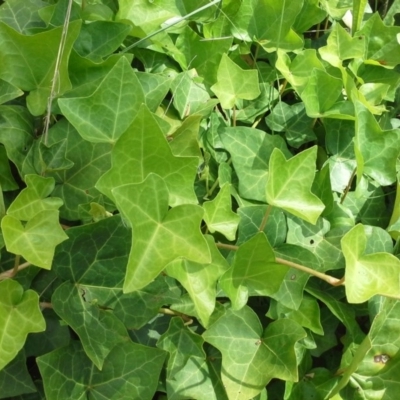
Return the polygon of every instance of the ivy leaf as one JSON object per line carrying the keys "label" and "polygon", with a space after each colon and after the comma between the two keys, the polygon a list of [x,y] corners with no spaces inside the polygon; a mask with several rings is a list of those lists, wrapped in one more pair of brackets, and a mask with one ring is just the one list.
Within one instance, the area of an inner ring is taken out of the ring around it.
{"label": "ivy leaf", "polygon": [[248,297],[253,295],[270,296],[278,290],[287,272],[287,267],[276,263],[274,252],[265,234],[261,232],[256,234],[248,241],[241,245],[236,253],[232,266],[221,278],[220,283],[221,287],[231,300],[233,309],[240,309],[247,303]]}
{"label": "ivy leaf", "polygon": [[127,129],[131,124],[135,117],[142,103],[145,103],[145,97],[140,83],[126,58],[121,58],[101,82],[96,90],[89,96],[85,97],[65,98],[59,99],[58,103],[62,112],[85,140],[95,143],[109,143],[114,144],[117,140]]}
{"label": "ivy leaf", "polygon": [[28,221],[41,211],[50,210],[56,210],[60,208],[63,203],[61,199],[55,197],[45,198],[50,195],[54,189],[55,183],[53,178],[47,178],[36,175],[26,175],[25,180],[27,187],[23,189],[7,210],[7,215],[9,215],[23,221]]}
{"label": "ivy leaf", "polygon": [[203,348],[204,339],[199,335],[195,333],[185,326],[182,319],[179,316],[171,319],[168,330],[159,338],[157,345],[159,348],[168,352],[169,356],[167,369],[168,379],[172,379],[184,366],[191,356],[197,357],[201,359],[205,359],[205,354]]}
{"label": "ivy leaf", "polygon": [[[125,185],[112,190],[119,210],[129,221],[133,229],[133,240],[123,289],[125,293],[141,289],[151,282],[169,263],[179,257],[200,263],[209,263],[211,258],[207,243],[201,233],[199,228],[203,213],[202,209],[195,205],[183,205],[175,207],[168,211],[168,202],[169,194],[166,182],[159,175],[151,174],[142,183]],[[152,199],[151,203],[147,199]]]}
{"label": "ivy leaf", "polygon": [[285,155],[290,156],[290,154],[283,139],[277,135],[270,135],[260,130],[247,127],[230,127],[221,129],[219,133],[224,146],[229,152],[232,158],[234,167],[239,179],[239,193],[243,198],[261,201],[265,201],[265,186],[267,181],[268,171],[268,162],[274,148],[279,148]]}
{"label": "ivy leaf", "polygon": [[6,215],[1,221],[1,226],[7,250],[12,253],[20,255],[33,265],[46,269],[50,269],[52,264],[55,248],[58,244],[69,238],[64,232],[59,223],[59,213],[55,210],[50,209],[41,211],[34,215],[24,226],[19,219],[12,216]]}
{"label": "ivy leaf", "polygon": [[67,282],[66,282],[57,288],[52,297],[52,304],[55,311],[76,333],[80,339],[87,355],[100,371],[103,367],[104,361],[113,348],[119,343],[126,342],[129,336],[123,323],[113,314],[102,308],[94,301],[90,301],[89,296],[86,298],[86,288]]}
{"label": "ivy leaf", "polygon": [[187,291],[191,298],[202,325],[206,327],[215,308],[216,288],[217,281],[220,277],[229,267],[228,263],[218,250],[212,237],[208,235],[205,236],[211,255],[211,264],[207,265],[201,264],[186,260],[175,260],[167,266],[167,271],[168,275],[178,280]]}
{"label": "ivy leaf", "polygon": [[[2,62],[0,66],[0,78],[10,83],[23,91],[29,91],[30,93],[27,98],[27,103],[29,110],[32,114],[37,116],[43,114],[47,105],[47,100],[50,94],[59,45],[63,31],[63,27],[61,26],[54,29],[27,36],[23,35],[1,22],[0,23],[0,52],[2,55]],[[60,62],[57,90],[58,95],[62,94],[71,88],[71,84],[68,77],[68,59],[72,46],[78,35],[81,25],[81,21],[74,21],[69,24],[64,50]],[[40,59],[40,62],[31,62],[32,59]]]}
{"label": "ivy leaf", "polygon": [[239,215],[232,211],[231,204],[230,184],[225,184],[218,193],[214,200],[202,203],[205,212],[204,219],[210,232],[212,233],[216,231],[222,233],[228,240],[233,241],[235,238],[237,229],[240,219]]}
{"label": "ivy leaf", "polygon": [[12,360],[16,357],[18,353],[23,347],[28,333],[41,332],[45,330],[45,321],[39,308],[39,296],[32,290],[28,290],[24,292],[23,287],[17,282],[11,279],[0,282],[0,371]]}
{"label": "ivy leaf", "polygon": [[259,87],[258,74],[257,70],[244,70],[241,68],[224,53],[220,62],[217,74],[217,83],[212,86],[211,89],[217,96],[221,103],[221,106],[225,109],[230,109],[235,106],[235,102],[239,99],[253,100],[259,96],[261,92]]}
{"label": "ivy leaf", "polygon": [[233,30],[234,36],[240,40],[252,41],[255,39],[269,52],[273,51],[279,48],[287,51],[301,48],[303,44],[302,40],[291,28],[301,10],[303,5],[303,1],[298,1],[293,3],[283,2],[277,2],[273,0],[251,0],[242,3],[241,7],[235,18],[235,25]]}
{"label": "ivy leaf", "polygon": [[114,200],[113,189],[128,184],[142,182],[152,172],[162,177],[167,185],[169,193],[169,204],[173,206],[184,203],[198,203],[192,186],[197,171],[198,157],[174,157],[155,116],[148,110],[146,106],[142,106],[130,128],[123,134],[116,144],[112,152],[112,168],[100,178],[96,186],[99,190],[110,198]]}
{"label": "ivy leaf", "polygon": [[250,399],[259,394],[270,380],[274,378],[293,381],[298,380],[297,363],[294,348],[296,342],[306,336],[305,332],[296,322],[286,319],[282,319],[269,324],[264,332],[257,316],[253,310],[247,306],[238,311],[227,309],[224,314],[203,334],[204,339],[222,352],[222,380],[229,398],[239,400]]}
{"label": "ivy leaf", "polygon": [[267,201],[270,205],[279,207],[315,225],[318,218],[324,209],[324,205],[320,199],[311,192],[311,188],[315,173],[315,165],[317,153],[317,147],[315,146],[306,150],[287,160],[282,152],[278,149],[274,149],[271,156],[269,166],[269,173],[266,188],[266,195]]}
{"label": "ivy leaf", "polygon": [[166,354],[161,350],[130,342],[122,343],[115,347],[108,356],[101,371],[87,358],[79,342],[74,341],[69,346],[60,348],[52,352],[37,358],[37,361],[43,380],[46,399],[51,400],[71,397],[71,392],[76,399],[81,399],[88,396],[97,399],[105,398],[109,399],[130,400],[134,398],[146,400],[151,400],[156,390],[159,376]]}
{"label": "ivy leaf", "polygon": [[357,177],[360,179],[363,173],[367,174],[383,186],[389,185],[396,181],[396,161],[400,151],[400,129],[395,129],[384,132],[374,117],[358,100],[355,104],[356,114],[356,125],[355,148],[357,163]]}
{"label": "ivy leaf", "polygon": [[97,181],[110,167],[112,145],[108,143],[92,143],[85,140],[81,137],[75,129],[66,119],[62,119],[49,130],[49,144],[57,143],[61,140],[66,140],[66,158],[72,162],[73,166],[66,170],[49,172],[48,175],[53,176],[56,181],[56,186],[51,196],[59,197],[64,200],[64,206],[59,210],[62,217],[72,221],[80,219],[79,205],[93,202],[101,194],[94,187]]}
{"label": "ivy leaf", "polygon": [[0,79],[0,105],[23,95],[23,91],[22,91],[15,86],[5,81]]}
{"label": "ivy leaf", "polygon": [[350,303],[362,303],[377,294],[388,296],[398,296],[400,289],[400,284],[398,278],[398,272],[400,268],[400,260],[393,255],[385,252],[370,253],[366,254],[367,246],[367,240],[366,229],[363,225],[358,224],[343,237],[341,242],[344,256],[346,260],[345,278],[346,282],[346,294],[347,298]]}

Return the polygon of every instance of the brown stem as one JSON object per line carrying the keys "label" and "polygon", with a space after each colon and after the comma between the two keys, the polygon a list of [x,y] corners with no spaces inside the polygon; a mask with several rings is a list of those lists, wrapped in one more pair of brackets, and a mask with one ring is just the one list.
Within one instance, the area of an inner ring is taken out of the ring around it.
{"label": "brown stem", "polygon": [[272,205],[268,205],[268,206],[265,213],[262,221],[259,228],[259,232],[263,232],[266,225],[268,218],[271,212],[273,207]]}
{"label": "brown stem", "polygon": [[31,264],[28,262],[24,262],[26,263],[21,264],[15,268],[15,267],[9,270],[0,273],[0,281],[14,277],[18,272],[30,266]]}
{"label": "brown stem", "polygon": [[182,318],[185,322],[185,325],[190,325],[192,322],[193,324],[193,319],[186,315],[182,313],[172,310],[168,308],[160,308],[158,312],[165,315],[178,316]]}
{"label": "brown stem", "polygon": [[53,309],[53,307],[51,303],[49,302],[40,302],[39,305],[42,310],[47,308],[48,309]]}
{"label": "brown stem", "polygon": [[341,199],[340,202],[340,204],[344,204],[343,203],[347,195],[350,190],[352,183],[356,174],[357,169],[355,168],[353,172],[345,189]]}

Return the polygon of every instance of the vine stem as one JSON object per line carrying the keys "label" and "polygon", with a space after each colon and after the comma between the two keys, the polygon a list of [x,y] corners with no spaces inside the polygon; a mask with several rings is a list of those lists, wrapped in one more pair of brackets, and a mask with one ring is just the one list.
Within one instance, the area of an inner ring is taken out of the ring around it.
{"label": "vine stem", "polygon": [[[308,267],[277,257],[276,258],[276,263],[291,267],[296,269],[307,273],[320,279],[325,281],[333,286],[337,286],[344,285],[344,279],[339,279],[312,269]],[[217,247],[234,251],[237,251],[240,247],[236,245],[232,245],[216,242]]]}
{"label": "vine stem", "polygon": [[18,272],[30,266],[31,265],[29,262],[25,262],[25,263],[19,265],[1,273],[0,274],[0,281],[14,277]]}
{"label": "vine stem", "polygon": [[259,228],[259,232],[265,231],[264,230],[264,229],[268,220],[268,219],[273,207],[272,205],[268,205],[267,209],[265,213],[262,221]]}
{"label": "vine stem", "polygon": [[349,181],[345,189],[341,199],[340,200],[340,204],[344,204],[343,203],[347,195],[350,190],[352,183],[356,174],[357,169],[355,168],[351,176],[350,177]]}
{"label": "vine stem", "polygon": [[189,325],[193,323],[193,319],[186,315],[176,311],[174,311],[168,308],[160,308],[158,312],[165,315],[178,316],[182,318],[185,322],[184,326],[185,325]]}

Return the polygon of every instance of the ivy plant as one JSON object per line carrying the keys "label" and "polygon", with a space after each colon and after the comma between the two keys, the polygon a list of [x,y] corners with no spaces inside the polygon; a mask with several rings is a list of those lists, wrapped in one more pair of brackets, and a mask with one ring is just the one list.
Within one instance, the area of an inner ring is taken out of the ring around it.
{"label": "ivy plant", "polygon": [[400,28],[399,23],[400,1],[328,0],[4,0],[0,6],[0,399],[237,400],[374,399],[393,400],[400,389],[400,162]]}

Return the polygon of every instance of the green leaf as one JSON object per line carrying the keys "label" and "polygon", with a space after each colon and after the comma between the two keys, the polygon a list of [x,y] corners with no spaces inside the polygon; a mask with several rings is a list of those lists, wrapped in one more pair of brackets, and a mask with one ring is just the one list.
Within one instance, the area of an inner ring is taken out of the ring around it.
{"label": "green leaf", "polygon": [[286,380],[298,380],[297,365],[294,346],[297,341],[305,337],[305,331],[296,323],[289,320],[278,320],[268,325],[264,332],[257,316],[250,308],[245,307],[238,311],[227,309],[224,314],[203,334],[204,339],[222,352],[222,380],[228,395],[229,399],[250,399],[260,393],[267,383],[274,378]]}
{"label": "green leaf", "polygon": [[230,185],[224,185],[213,200],[203,203],[203,207],[205,212],[204,219],[210,232],[212,233],[216,231],[222,233],[228,240],[233,241],[236,236],[236,231],[241,217],[234,212],[232,210],[231,202]]}
{"label": "green leaf", "polygon": [[102,370],[104,361],[111,351],[117,344],[127,342],[128,334],[123,324],[120,320],[107,310],[103,309],[94,301],[90,301],[86,294],[86,290],[84,286],[74,284],[66,282],[57,288],[52,297],[52,304],[55,311],[76,333],[79,337],[86,354],[98,369]]}
{"label": "green leaf", "polygon": [[261,232],[253,236],[253,238],[241,245],[236,253],[232,266],[221,278],[220,283],[221,287],[231,300],[233,309],[240,309],[246,305],[249,296],[257,295],[262,296],[270,296],[278,290],[287,271],[287,267],[276,263],[275,258],[275,254],[264,233]]}
{"label": "green leaf", "polygon": [[7,214],[1,221],[1,226],[7,250],[15,254],[20,255],[28,262],[36,266],[46,269],[50,269],[52,264],[55,248],[58,244],[69,238],[64,232],[59,223],[59,212],[50,208],[36,213],[24,226],[20,220]]}
{"label": "green leaf", "polygon": [[23,347],[28,333],[40,332],[45,330],[45,321],[39,309],[39,296],[32,290],[24,291],[21,285],[12,279],[8,279],[0,282],[0,371],[12,360],[16,357],[18,353]]}
{"label": "green leaf", "polygon": [[241,68],[224,53],[219,64],[217,75],[217,83],[212,86],[211,89],[217,96],[221,103],[221,106],[225,109],[229,109],[234,107],[237,100],[240,99],[252,100],[258,97],[261,93],[259,87],[258,74],[256,70],[244,70]]}
{"label": "green leaf", "polygon": [[269,172],[266,188],[266,195],[267,201],[270,205],[279,207],[313,224],[315,224],[324,207],[323,203],[311,191],[311,187],[315,174],[315,164],[317,153],[317,147],[315,146],[306,150],[287,160],[282,152],[278,149],[274,149],[271,156],[269,166],[270,174]]}
{"label": "green leaf", "polygon": [[357,163],[357,176],[359,181],[363,173],[371,177],[383,186],[389,185],[396,181],[396,161],[400,151],[400,129],[395,129],[387,131],[382,130],[375,118],[360,102],[355,102],[356,114],[356,125],[355,148]]}
{"label": "green leaf", "polygon": [[145,100],[141,85],[129,63],[125,58],[121,58],[104,78],[93,93],[88,97],[65,98],[59,99],[58,103],[62,112],[85,140],[95,143],[109,143],[114,144],[121,135],[128,129],[135,117],[141,105]]}
{"label": "green leaf", "polygon": [[80,56],[88,58],[95,62],[101,62],[103,58],[117,50],[120,45],[131,30],[131,25],[109,21],[94,21],[89,24],[84,24],[77,39],[74,44],[74,48]]}
{"label": "green leaf", "polygon": [[[27,98],[27,104],[30,111],[33,115],[40,115],[44,113],[50,93],[61,35],[63,31],[63,27],[58,27],[54,29],[33,35],[27,36],[23,35],[1,22],[0,23],[0,52],[2,55],[2,62],[0,66],[0,78],[22,90],[31,92]],[[60,62],[59,67],[57,91],[57,96],[72,88],[68,77],[68,60],[72,45],[79,33],[81,21],[73,21],[69,25],[63,53]],[[32,59],[37,59],[41,62],[31,62]]]}
{"label": "green leaf", "polygon": [[25,180],[27,187],[23,189],[7,210],[7,215],[9,215],[23,221],[29,221],[37,214],[42,211],[51,210],[57,210],[61,207],[63,203],[61,199],[53,197],[47,198],[54,189],[55,183],[53,178],[47,178],[36,175],[26,175]]}
{"label": "green leaf", "polygon": [[213,312],[215,307],[216,292],[216,284],[221,275],[230,267],[217,248],[212,237],[207,234],[206,238],[212,259],[209,265],[200,264],[186,260],[176,260],[170,263],[167,267],[167,274],[172,277],[178,280],[187,291],[192,300],[198,316],[203,326],[207,327],[209,323],[210,317]]}
{"label": "green leaf", "polygon": [[[194,192],[193,183],[197,169],[198,161],[197,157],[174,157],[155,116],[146,107],[142,105],[132,125],[120,138],[114,148],[112,154],[112,168],[105,174],[101,178],[95,186],[110,198],[114,199],[113,189],[117,188],[123,185],[142,182],[151,173],[155,173],[162,177],[167,185],[169,192],[169,204],[172,206],[184,203],[197,203]],[[127,169],[131,172],[126,173]]]}
{"label": "green leaf", "polygon": [[23,95],[23,91],[22,91],[15,86],[3,80],[0,80],[0,104],[2,104],[14,99]]}
{"label": "green leaf", "polygon": [[[207,87],[209,87],[217,81],[217,72],[222,56],[228,52],[232,42],[232,39],[228,37],[215,40],[206,41],[187,26],[178,37],[176,43],[177,48],[184,54],[188,68],[192,68],[196,69],[197,73],[204,78],[204,82]],[[214,55],[210,58],[210,54]]]}
{"label": "green leaf", "polygon": [[400,54],[400,50],[397,36],[400,32],[400,27],[396,26],[386,26],[381,19],[378,13],[374,13],[357,33],[357,35],[364,35],[366,39],[366,47],[364,56],[364,60],[368,63],[376,65],[382,65],[386,67],[392,68],[399,64]]}
{"label": "green leaf", "polygon": [[0,146],[0,184],[2,188],[3,192],[4,191],[18,190],[18,186],[13,177],[10,168],[10,164],[7,155],[6,150],[4,146]]}
{"label": "green leaf", "polygon": [[[183,205],[175,207],[168,211],[168,202],[169,192],[165,182],[159,175],[151,174],[141,183],[121,186],[113,190],[117,205],[124,217],[128,219],[133,229],[133,240],[124,285],[124,292],[130,292],[143,288],[148,284],[166,267],[168,263],[180,257],[199,263],[210,263],[210,253],[206,242],[200,231],[199,227],[203,212],[199,206],[193,205]],[[150,197],[152,202],[147,202]]]}
{"label": "green leaf", "polygon": [[235,170],[239,178],[239,195],[244,198],[261,201],[265,201],[265,187],[268,175],[268,162],[274,148],[279,148],[285,155],[290,156],[290,154],[283,139],[277,135],[270,135],[260,130],[247,127],[229,127],[220,130],[219,134],[224,146],[230,152]]}
{"label": "green leaf", "polygon": [[136,75],[142,87],[143,91],[145,95],[145,102],[148,107],[150,111],[155,112],[160,104],[167,94],[170,88],[170,84],[171,82],[170,78],[157,74],[152,74],[144,72],[137,72]]}
{"label": "green leaf", "polygon": [[201,359],[205,359],[205,353],[202,346],[203,346],[204,340],[201,336],[195,333],[185,326],[182,319],[179,316],[171,319],[168,330],[158,339],[157,347],[166,351],[169,353],[167,370],[168,378],[171,379],[182,369],[190,357],[197,357]]}
{"label": "green leaf", "polygon": [[151,400],[156,390],[159,376],[166,354],[160,350],[129,342],[117,345],[108,356],[101,371],[96,368],[86,356],[79,342],[72,342],[69,346],[58,349],[37,359],[38,366],[43,377],[46,399],[53,400],[64,398],[68,398],[73,394],[74,398],[81,399],[88,396],[97,399],[105,398],[116,400],[126,400],[134,398],[146,400]]}
{"label": "green leaf", "polygon": [[350,303],[362,303],[377,294],[397,297],[400,290],[400,286],[397,277],[400,266],[400,260],[393,255],[385,252],[374,252],[365,254],[368,246],[366,233],[368,228],[358,224],[343,237],[341,242],[344,256],[346,260],[346,268],[345,272],[346,286],[345,285],[347,298]]}
{"label": "green leaf", "polygon": [[235,24],[232,30],[237,39],[251,41],[256,40],[269,52],[279,49],[283,49],[287,51],[294,50],[301,48],[303,44],[302,40],[291,28],[303,6],[303,1],[298,1],[294,3],[281,2],[277,2],[273,0],[250,0],[242,4],[238,13],[235,17]]}
{"label": "green leaf", "polygon": [[16,396],[36,392],[36,388],[28,371],[26,363],[26,355],[22,350],[7,366],[0,371],[0,384],[2,391],[0,395],[0,399],[7,398],[16,398]]}
{"label": "green leaf", "polygon": [[89,203],[95,200],[101,193],[95,189],[96,181],[110,168],[112,144],[106,143],[91,143],[83,139],[74,128],[67,120],[63,119],[53,126],[49,131],[49,144],[57,143],[62,139],[66,140],[66,150],[65,157],[73,163],[72,167],[66,170],[56,171],[49,173],[56,181],[56,185],[52,195],[56,197],[61,197],[64,201],[64,206],[59,210],[62,217],[72,221],[80,219],[79,205]]}

